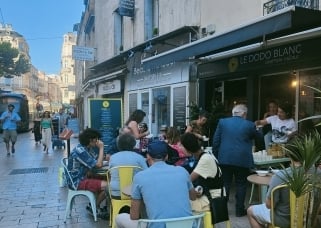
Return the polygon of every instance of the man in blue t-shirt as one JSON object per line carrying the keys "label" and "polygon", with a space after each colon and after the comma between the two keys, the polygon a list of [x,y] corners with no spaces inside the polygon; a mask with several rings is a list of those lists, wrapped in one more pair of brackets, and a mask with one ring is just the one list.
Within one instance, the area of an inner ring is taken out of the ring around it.
{"label": "man in blue t-shirt", "polygon": [[[188,173],[183,167],[167,165],[165,161],[167,157],[167,144],[162,141],[157,141],[148,146],[147,155],[147,161],[150,166],[149,168],[138,173],[134,176],[131,195],[132,199],[131,205],[130,214],[123,213],[118,215],[116,218],[116,226],[119,228],[126,228],[137,227],[138,219],[140,219],[141,212],[140,209],[142,205],[145,205],[148,220],[149,219],[157,219],[172,218],[190,216],[192,215],[191,205],[189,200],[196,200],[196,195]],[[156,223],[149,226],[151,228],[160,227],[164,227],[164,224],[156,224]]]}
{"label": "man in blue t-shirt", "polygon": [[[116,153],[111,156],[109,162],[109,168],[112,168],[118,166],[136,166],[141,167],[141,170],[148,169],[147,164],[145,158],[141,155],[136,152],[133,151],[136,144],[136,142],[135,138],[132,134],[128,133],[126,133],[119,136],[118,135],[117,141],[117,145],[119,152]],[[116,170],[111,170],[111,174],[109,186],[111,190],[111,195],[114,196],[120,196],[119,183],[119,178],[118,171]],[[135,170],[135,173],[139,171],[140,170]]]}
{"label": "man in blue t-shirt", "polygon": [[17,112],[14,112],[14,108],[15,108],[13,104],[9,104],[8,106],[8,110],[2,113],[0,120],[2,122],[3,134],[3,139],[6,145],[7,155],[10,156],[10,140],[11,142],[11,151],[13,155],[15,152],[15,148],[14,146],[16,142],[17,138],[17,124],[22,120]]}

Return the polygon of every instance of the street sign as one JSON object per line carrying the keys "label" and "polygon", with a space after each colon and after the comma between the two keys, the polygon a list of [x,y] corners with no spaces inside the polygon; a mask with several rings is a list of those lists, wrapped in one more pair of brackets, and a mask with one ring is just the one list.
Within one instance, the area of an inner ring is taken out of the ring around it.
{"label": "street sign", "polygon": [[78,46],[73,45],[72,48],[72,58],[76,60],[89,61],[94,61],[94,52],[95,52],[94,48]]}

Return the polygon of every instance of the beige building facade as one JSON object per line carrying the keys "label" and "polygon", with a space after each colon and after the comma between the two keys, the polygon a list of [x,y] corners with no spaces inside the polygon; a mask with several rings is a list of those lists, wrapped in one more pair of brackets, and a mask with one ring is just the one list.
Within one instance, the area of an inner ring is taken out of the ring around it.
{"label": "beige building facade", "polygon": [[[306,43],[299,44],[291,42],[317,38],[319,33],[309,29],[317,29],[321,26],[317,19],[320,9],[319,1],[296,2],[290,3],[281,0],[269,1],[257,1],[245,0],[241,1],[185,0],[176,1],[166,0],[135,1],[133,16],[122,16],[119,1],[94,1],[88,0],[78,30],[77,45],[95,48],[96,56],[94,61],[76,62],[76,77],[80,79],[77,83],[77,98],[84,109],[82,120],[83,126],[88,126],[88,98],[118,98],[123,100],[123,116],[125,120],[134,109],[143,109],[147,114],[145,121],[154,135],[158,134],[160,126],[164,124],[184,128],[189,122],[189,105],[194,102],[201,108],[213,112],[218,103],[224,103],[224,112],[229,115],[232,105],[242,102],[250,105],[249,114],[250,119],[259,118],[264,111],[266,101],[276,95],[276,99],[284,98],[294,106],[297,120],[300,106],[299,86],[295,90],[285,89],[291,78],[289,73],[298,72],[311,76],[311,69],[318,68],[318,63],[310,64],[313,55],[307,45],[305,55],[299,55],[299,47],[306,46]],[[266,85],[279,78],[284,89],[274,87],[271,94]],[[310,107],[311,112],[317,112],[318,107],[310,103],[304,105]],[[274,54],[274,58],[267,56],[268,60],[261,59],[265,52]],[[301,24],[296,19],[300,16],[306,17],[306,23]],[[102,88],[118,88],[106,91]],[[302,58],[298,63],[294,58]],[[278,94],[274,91],[285,91]],[[280,46],[288,43],[288,47]],[[243,70],[239,66],[246,66]],[[266,77],[272,73],[273,77]],[[208,136],[214,133],[209,131]]]}

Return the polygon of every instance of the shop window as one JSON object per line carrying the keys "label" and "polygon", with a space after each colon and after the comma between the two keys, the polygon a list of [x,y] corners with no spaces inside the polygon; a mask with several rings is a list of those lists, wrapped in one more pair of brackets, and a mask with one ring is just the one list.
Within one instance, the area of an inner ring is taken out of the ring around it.
{"label": "shop window", "polygon": [[129,115],[134,112],[137,108],[137,93],[131,93],[133,94],[129,94],[128,102],[129,104]]}
{"label": "shop window", "polygon": [[[321,90],[321,70],[307,71],[303,71],[298,74],[300,74],[299,79],[300,77],[299,84],[299,105],[298,118],[299,120],[308,117],[312,116],[321,115],[321,93],[316,90]],[[301,133],[305,132],[321,122],[321,119],[315,119],[299,122],[299,129]]]}
{"label": "shop window", "polygon": [[158,129],[160,129],[160,126],[165,125],[169,126],[170,122],[170,87],[164,87],[162,88],[158,88],[153,90],[152,95],[153,99],[152,108],[152,130],[153,134],[157,134],[158,133]]}

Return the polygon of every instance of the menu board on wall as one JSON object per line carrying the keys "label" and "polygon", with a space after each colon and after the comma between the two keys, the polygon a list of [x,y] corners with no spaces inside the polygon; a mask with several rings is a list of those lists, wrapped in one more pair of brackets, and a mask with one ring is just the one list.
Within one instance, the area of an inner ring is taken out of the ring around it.
{"label": "menu board on wall", "polygon": [[104,143],[105,147],[104,150],[105,154],[108,150],[108,149],[112,144],[113,140],[115,139],[117,130],[122,127],[123,123],[122,122],[122,103],[121,99],[96,98],[98,99],[89,99],[89,111],[90,115],[89,126],[97,130],[101,133],[102,138],[101,139]]}
{"label": "menu board on wall", "polygon": [[173,122],[175,127],[185,128],[186,124],[186,88],[185,86],[183,87],[178,87],[173,89],[173,103],[174,101],[173,110],[173,115],[174,119]]}

